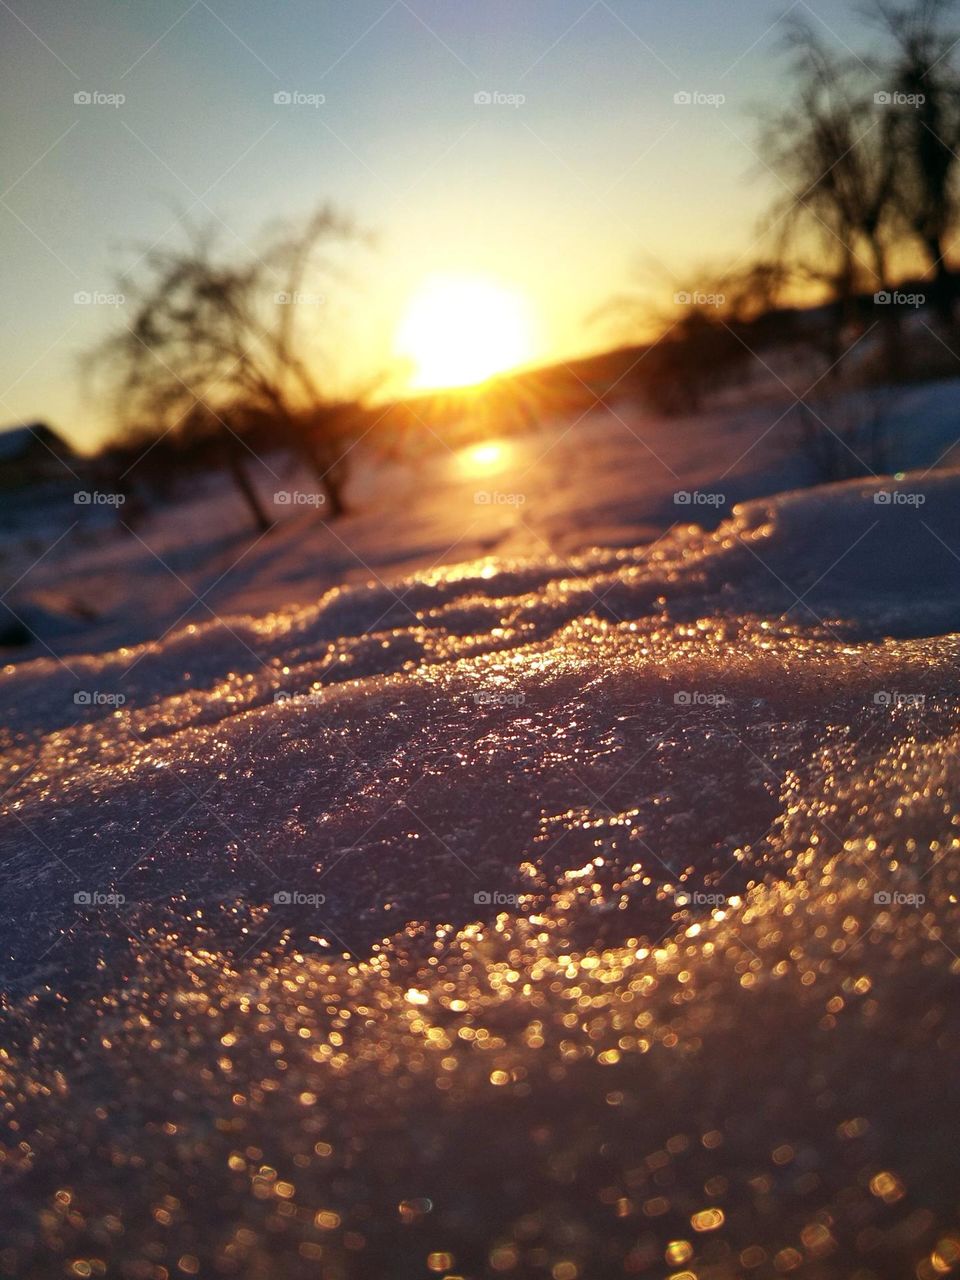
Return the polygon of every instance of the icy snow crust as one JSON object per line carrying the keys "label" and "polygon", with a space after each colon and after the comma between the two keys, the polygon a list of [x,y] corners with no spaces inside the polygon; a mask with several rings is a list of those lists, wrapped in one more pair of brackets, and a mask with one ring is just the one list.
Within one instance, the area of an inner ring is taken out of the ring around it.
{"label": "icy snow crust", "polygon": [[[923,504],[875,503],[879,481],[749,503],[712,533],[678,528],[650,547],[535,561],[482,561],[381,585],[332,591],[311,608],[188,628],[152,646],[69,659],[78,679],[48,660],[8,669],[4,681],[3,946],[9,1003],[1,1062],[5,1130],[0,1275],[25,1276],[454,1277],[769,1276],[934,1278],[960,1262],[956,1129],[960,1106],[960,942],[956,933],[960,568],[960,475],[890,486],[924,496]],[[125,693],[123,707],[74,704],[76,687]]]}

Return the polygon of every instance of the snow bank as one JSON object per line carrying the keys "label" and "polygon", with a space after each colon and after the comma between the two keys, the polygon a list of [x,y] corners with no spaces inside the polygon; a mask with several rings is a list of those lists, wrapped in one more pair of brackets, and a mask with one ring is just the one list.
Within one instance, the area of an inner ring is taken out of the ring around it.
{"label": "snow bank", "polygon": [[[38,644],[8,650],[10,660],[99,652],[143,643],[192,623],[202,626],[217,617],[276,613],[296,604],[311,606],[331,587],[385,581],[495,556],[499,566],[506,560],[580,555],[588,546],[637,547],[688,521],[710,529],[731,516],[734,505],[821,482],[801,443],[801,425],[780,389],[779,399],[668,421],[625,404],[578,419],[558,418],[521,434],[453,451],[431,436],[432,451],[415,459],[373,457],[363,442],[351,453],[350,516],[327,526],[301,505],[274,501],[278,489],[314,497],[315,478],[279,458],[266,458],[250,472],[266,508],[278,522],[267,538],[253,537],[249,513],[226,476],[184,482],[175,502],[148,508],[136,521],[126,507],[116,514],[134,523],[134,533],[105,525],[103,509],[74,505],[72,492],[61,492],[56,503],[31,489],[0,515],[0,553],[11,620],[0,607],[0,645],[22,641],[22,623],[39,637]],[[947,466],[956,446],[958,381],[812,401],[811,409],[836,427],[881,415],[891,471]]]}
{"label": "snow bank", "polygon": [[674,1272],[723,1277],[808,1270],[819,1277],[938,1275],[956,1240],[954,1152],[947,1122],[960,1101],[956,833],[960,476],[951,473],[797,493],[743,505],[713,532],[680,526],[650,547],[470,563],[331,591],[310,607],[186,627],[143,647],[9,668],[0,687],[5,724],[2,939],[11,1009],[1,1064],[7,1121],[4,1272],[20,1276],[91,1273],[376,1276],[527,1274],[567,1277]]}
{"label": "snow bank", "polygon": [[[774,816],[788,763],[808,758],[824,736],[807,723],[861,719],[892,732],[887,693],[928,699],[927,722],[948,710],[939,704],[952,637],[930,646],[884,643],[883,636],[921,637],[960,627],[960,477],[950,474],[896,485],[851,484],[746,504],[713,533],[680,527],[651,547],[509,563],[484,561],[381,584],[334,589],[313,607],[189,626],[149,645],[57,663],[43,660],[7,670],[0,695],[8,751],[3,771],[10,952],[28,957],[56,942],[78,892],[123,893],[131,905],[182,892],[202,900],[243,894],[248,906],[267,905],[273,891],[324,881],[327,920],[361,950],[396,919],[472,919],[475,892],[516,892],[516,874],[555,822],[586,833],[581,817],[601,796],[617,812],[647,806],[628,832],[675,874],[689,863],[728,870],[731,850],[757,839]],[[593,839],[570,838],[571,862],[589,852]],[[653,779],[639,779],[633,759],[644,759]]]}

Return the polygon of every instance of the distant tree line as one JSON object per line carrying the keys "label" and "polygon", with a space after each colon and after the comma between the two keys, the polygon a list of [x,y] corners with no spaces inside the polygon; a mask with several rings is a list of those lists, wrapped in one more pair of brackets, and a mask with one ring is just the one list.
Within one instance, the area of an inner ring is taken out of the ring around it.
{"label": "distant tree line", "polygon": [[[818,350],[833,385],[847,376],[844,357],[860,335],[876,326],[881,351],[874,370],[879,380],[894,381],[948,371],[955,374],[957,276],[950,259],[952,243],[960,228],[960,81],[955,54],[960,36],[951,23],[953,0],[871,1],[860,10],[879,38],[879,54],[834,51],[805,17],[786,18],[781,53],[790,66],[781,108],[759,126],[757,151],[762,169],[771,171],[780,190],[758,229],[758,252],[738,266],[703,270],[667,304],[653,308],[663,334],[637,366],[637,382],[658,408],[670,412],[694,412],[707,394],[749,370],[755,352],[790,342]],[[903,292],[922,299],[930,333],[922,357],[904,335],[905,307],[896,304]],[[650,317],[650,303],[632,298],[616,300],[616,307]],[[804,314],[817,299],[822,304],[814,324]]]}
{"label": "distant tree line", "polygon": [[951,56],[960,34],[947,26],[950,0],[922,0],[903,6],[876,0],[865,11],[884,36],[884,51],[877,66],[866,56],[839,56],[826,47],[812,26],[802,18],[790,21],[787,43],[793,56],[793,93],[786,107],[763,132],[765,159],[790,189],[773,211],[771,225],[780,225],[778,261],[809,279],[825,283],[834,297],[847,307],[862,289],[889,293],[895,252],[906,250],[921,260],[931,302],[944,323],[952,323],[956,286],[948,261],[951,233],[957,229],[960,132],[960,79]]}

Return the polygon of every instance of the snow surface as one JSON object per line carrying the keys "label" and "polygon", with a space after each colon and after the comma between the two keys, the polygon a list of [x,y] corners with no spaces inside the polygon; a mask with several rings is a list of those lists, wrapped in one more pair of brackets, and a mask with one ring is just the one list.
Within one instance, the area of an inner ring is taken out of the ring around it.
{"label": "snow surface", "polygon": [[[277,525],[266,538],[251,537],[249,515],[233,488],[222,480],[196,485],[172,507],[152,507],[136,522],[129,507],[120,510],[135,530],[118,536],[112,507],[73,504],[73,487],[5,500],[0,508],[0,600],[41,637],[38,645],[10,652],[7,660],[93,652],[145,642],[188,622],[205,623],[217,616],[254,615],[314,603],[324,590],[344,584],[377,581],[486,556],[566,556],[596,546],[632,547],[652,540],[679,522],[714,527],[739,502],[811,486],[820,479],[798,446],[801,424],[782,391],[779,399],[735,406],[696,417],[662,420],[624,403],[613,412],[543,422],[538,430],[497,440],[496,452],[446,447],[425,429],[422,453],[407,448],[386,464],[363,440],[356,448],[348,492],[353,511],[346,519],[324,524],[310,507],[274,504],[275,492],[312,491],[316,484],[282,458],[248,459],[253,479]],[[960,435],[960,380],[854,395],[838,407],[806,395],[813,410],[838,427],[881,408],[890,442],[888,465],[892,472],[950,466]],[[690,506],[675,503],[676,492],[691,493]],[[838,444],[841,459],[852,457]]]}
{"label": "snow surface", "polygon": [[[581,547],[491,554],[338,585],[308,603],[187,622],[158,639],[9,666],[0,685],[5,729],[2,930],[9,1008],[0,1067],[5,1133],[0,1273],[15,1276],[455,1277],[759,1276],[937,1277],[959,1259],[955,1128],[960,1100],[960,941],[957,936],[960,634],[960,472],[941,470],[755,498],[709,529],[671,518],[657,539],[632,547],[589,531]],[[231,598],[264,599],[272,569],[290,601],[310,579],[291,542],[299,522]],[[124,608],[101,620],[101,636],[147,625],[128,616],[139,587],[123,581]],[[625,502],[633,476],[604,488],[600,516]],[[707,461],[683,469],[684,489],[709,482]],[[492,506],[483,518],[516,529],[516,511]],[[162,632],[174,602],[168,598],[146,620]]]}

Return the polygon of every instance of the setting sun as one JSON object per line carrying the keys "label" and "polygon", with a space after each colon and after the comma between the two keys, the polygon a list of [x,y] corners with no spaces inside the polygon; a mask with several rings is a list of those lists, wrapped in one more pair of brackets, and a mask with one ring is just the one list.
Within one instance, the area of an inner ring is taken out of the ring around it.
{"label": "setting sun", "polygon": [[426,279],[411,299],[396,335],[397,354],[412,364],[411,385],[424,389],[471,385],[530,360],[534,354],[533,328],[528,304],[522,296],[497,282],[477,277],[437,276]]}

